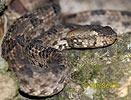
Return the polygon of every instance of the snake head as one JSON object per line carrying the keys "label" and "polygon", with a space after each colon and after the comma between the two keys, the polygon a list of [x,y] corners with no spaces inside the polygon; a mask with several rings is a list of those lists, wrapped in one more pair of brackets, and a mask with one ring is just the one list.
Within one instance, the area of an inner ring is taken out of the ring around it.
{"label": "snake head", "polygon": [[92,26],[87,25],[86,26],[82,26],[79,28],[77,28],[69,32],[68,31],[67,37],[67,41],[70,47],[75,48],[91,48],[102,47],[110,45],[114,43],[117,37],[117,33],[110,27],[108,26],[102,27],[104,26],[94,25],[90,25]]}

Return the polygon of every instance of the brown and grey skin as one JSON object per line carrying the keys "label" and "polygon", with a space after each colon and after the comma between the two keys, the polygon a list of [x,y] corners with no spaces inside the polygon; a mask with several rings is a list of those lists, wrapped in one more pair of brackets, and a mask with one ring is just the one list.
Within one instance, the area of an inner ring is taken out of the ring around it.
{"label": "brown and grey skin", "polygon": [[107,46],[111,44],[116,40],[116,36],[117,34],[109,27],[108,26],[104,27],[97,25],[82,25],[66,24],[62,24],[58,21],[60,13],[60,9],[59,5],[55,3],[50,3],[52,4],[45,5],[45,6],[34,11],[31,11],[15,21],[10,27],[8,31],[5,35],[3,39],[2,46],[2,57],[7,61],[9,65],[9,69],[14,72],[17,76],[20,84],[20,89],[24,92],[30,95],[37,96],[50,96],[55,94],[61,91],[65,86],[68,82],[70,75],[70,64],[69,64],[65,54],[64,55],[63,49],[70,48],[94,48]]}
{"label": "brown and grey skin", "polygon": [[109,10],[95,10],[93,11],[86,11],[78,13],[75,13],[70,15],[64,16],[64,22],[66,23],[70,23],[84,25],[96,25],[109,26],[114,29],[116,33],[117,32],[118,35],[129,32],[131,32],[131,11],[125,11]]}

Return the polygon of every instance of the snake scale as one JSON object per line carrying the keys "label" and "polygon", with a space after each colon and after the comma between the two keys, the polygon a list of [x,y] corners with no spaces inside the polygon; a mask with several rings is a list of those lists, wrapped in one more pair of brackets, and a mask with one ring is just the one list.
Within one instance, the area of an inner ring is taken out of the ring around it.
{"label": "snake scale", "polygon": [[[9,65],[9,69],[15,73],[18,78],[20,85],[20,90],[30,95],[42,97],[40,96],[50,96],[55,94],[61,91],[65,87],[68,82],[70,75],[71,69],[67,59],[66,55],[63,51],[64,49],[73,48],[91,48],[104,47],[110,45],[115,41],[117,37],[117,33],[122,34],[120,33],[131,31],[131,12],[127,11],[116,11],[106,10],[108,11],[103,10],[87,11],[70,15],[64,16],[66,17],[61,17],[60,8],[59,4],[55,2],[51,2],[46,4],[45,6],[29,12],[16,20],[9,28],[3,39],[2,46],[1,44],[2,50],[2,57],[7,61]],[[88,23],[90,25],[84,25]],[[103,24],[105,26],[99,26]],[[113,26],[111,27],[108,26]]]}

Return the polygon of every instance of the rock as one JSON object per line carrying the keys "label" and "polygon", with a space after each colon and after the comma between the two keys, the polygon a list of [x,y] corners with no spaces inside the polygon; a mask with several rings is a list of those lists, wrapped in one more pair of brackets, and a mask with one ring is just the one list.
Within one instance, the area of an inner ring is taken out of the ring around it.
{"label": "rock", "polygon": [[16,81],[13,75],[10,74],[12,73],[2,72],[1,70],[0,75],[0,100],[12,100],[15,95],[16,95],[18,88],[17,83],[16,85]]}

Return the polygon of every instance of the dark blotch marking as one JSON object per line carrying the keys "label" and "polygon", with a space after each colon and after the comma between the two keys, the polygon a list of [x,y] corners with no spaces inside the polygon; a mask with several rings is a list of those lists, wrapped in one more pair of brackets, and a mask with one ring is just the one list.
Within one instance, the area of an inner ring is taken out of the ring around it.
{"label": "dark blotch marking", "polygon": [[[36,46],[37,47],[37,46],[41,46],[42,42],[41,40],[33,40],[31,43],[28,44],[26,47],[26,50],[32,50],[32,48]],[[45,48],[43,47],[43,48]],[[43,45],[42,45],[43,46]],[[37,49],[37,48],[36,49]]]}
{"label": "dark blotch marking", "polygon": [[[65,70],[65,66],[64,65],[59,65],[59,61],[57,60],[58,62],[56,62],[56,63],[58,63],[58,64],[55,65],[52,65],[53,67],[51,67],[51,69],[50,69],[52,73],[55,74],[56,76],[62,73]],[[55,63],[55,62],[54,63]]]}
{"label": "dark blotch marking", "polygon": [[39,94],[43,95],[48,92],[46,91],[48,90],[44,90]]}
{"label": "dark blotch marking", "polygon": [[[44,50],[40,52],[39,51],[39,56],[42,57],[44,56]],[[31,55],[35,58],[33,54]]]}
{"label": "dark blotch marking", "polygon": [[48,58],[53,51],[55,51],[55,49],[50,47],[40,52],[39,53],[40,58],[41,57]]}
{"label": "dark blotch marking", "polygon": [[95,31],[99,33],[100,34],[105,35],[103,36],[110,35],[116,35],[117,34],[111,27],[107,26],[104,27],[99,25],[91,25],[89,26],[88,26],[91,31]]}
{"label": "dark blotch marking", "polygon": [[24,35],[20,36],[17,36],[16,39],[19,44],[23,47],[24,47],[25,41],[24,42],[25,38],[24,40]]}
{"label": "dark blotch marking", "polygon": [[60,10],[60,6],[57,4],[53,4],[52,6],[54,10],[55,13],[58,14],[59,14]]}
{"label": "dark blotch marking", "polygon": [[[16,29],[16,25],[14,24],[12,24],[9,29],[7,33],[7,34],[15,30]],[[15,22],[14,21],[14,23],[15,23]]]}
{"label": "dark blotch marking", "polygon": [[35,18],[31,18],[30,21],[33,26],[36,27],[42,23],[44,21],[41,19]]}
{"label": "dark blotch marking", "polygon": [[44,84],[39,86],[42,88],[48,87],[48,84]]}
{"label": "dark blotch marking", "polygon": [[[17,43],[16,40],[10,39],[11,40],[7,40],[3,41],[2,48],[2,56],[6,55],[15,47]],[[8,47],[8,48],[5,47],[9,46]]]}
{"label": "dark blotch marking", "polygon": [[127,16],[131,17],[131,12],[127,11],[121,11],[122,16]]}
{"label": "dark blotch marking", "polygon": [[38,24],[38,19],[36,18],[31,18],[30,21],[31,23],[35,28]]}
{"label": "dark blotch marking", "polygon": [[105,15],[106,13],[106,11],[102,10],[94,10],[96,11],[92,11],[91,14],[91,15],[95,16],[93,15]]}
{"label": "dark blotch marking", "polygon": [[56,40],[53,44],[53,46],[57,44],[57,42]]}
{"label": "dark blotch marking", "polygon": [[58,69],[62,70],[60,71],[65,70],[65,66],[64,65],[60,65],[60,68]]}
{"label": "dark blotch marking", "polygon": [[71,19],[76,17],[78,15],[76,14],[70,14],[72,15],[68,15],[67,18]]}
{"label": "dark blotch marking", "polygon": [[35,13],[31,11],[32,12],[27,13],[28,18],[30,18],[30,19],[34,17],[36,17]]}
{"label": "dark blotch marking", "polygon": [[104,34],[102,35],[117,35],[117,34],[111,27],[107,26],[105,26],[102,33]]}
{"label": "dark blotch marking", "polygon": [[39,65],[42,69],[43,66],[45,66],[40,63],[39,64]]}
{"label": "dark blotch marking", "polygon": [[47,31],[47,34],[50,35],[54,35],[58,32],[56,27],[52,27],[51,29]]}
{"label": "dark blotch marking", "polygon": [[[16,72],[17,72],[17,69],[15,67],[11,67],[11,69],[9,66],[9,71]],[[14,64],[13,62],[12,66]],[[11,61],[10,60],[10,62],[11,62]]]}
{"label": "dark blotch marking", "polygon": [[66,40],[66,38],[61,38],[61,40]]}
{"label": "dark blotch marking", "polygon": [[22,80],[21,78],[20,83],[24,85],[28,85],[29,83],[27,80],[23,79]]}
{"label": "dark blotch marking", "polygon": [[31,66],[25,66],[19,69],[19,73],[24,74],[22,75],[27,75],[29,77],[33,77],[33,72],[31,68]]}
{"label": "dark blotch marking", "polygon": [[34,89],[30,89],[30,93],[32,93],[36,91]]}
{"label": "dark blotch marking", "polygon": [[29,15],[31,14],[28,13],[26,14],[25,15],[20,17],[19,19],[29,18]]}
{"label": "dark blotch marking", "polygon": [[60,84],[64,84],[63,83],[65,79],[64,75],[58,83]]}
{"label": "dark blotch marking", "polygon": [[56,87],[53,91],[53,93],[57,93],[58,91],[58,89]]}
{"label": "dark blotch marking", "polygon": [[62,49],[63,45],[59,45],[59,49]]}
{"label": "dark blotch marking", "polygon": [[35,17],[34,13],[31,11],[25,14],[25,15],[20,17],[19,19],[30,18]]}

